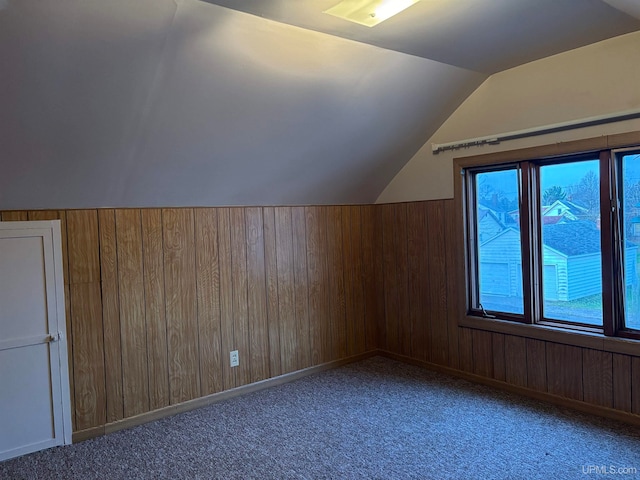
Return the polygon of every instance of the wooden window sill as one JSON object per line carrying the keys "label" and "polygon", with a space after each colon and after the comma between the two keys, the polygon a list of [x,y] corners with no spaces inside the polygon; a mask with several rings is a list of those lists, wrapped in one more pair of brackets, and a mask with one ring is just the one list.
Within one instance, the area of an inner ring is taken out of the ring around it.
{"label": "wooden window sill", "polygon": [[616,337],[608,337],[603,334],[590,332],[578,331],[547,325],[528,325],[500,319],[489,319],[477,316],[465,315],[458,322],[459,326],[473,329],[506,334],[552,342],[610,352],[636,356],[640,356],[640,341]]}

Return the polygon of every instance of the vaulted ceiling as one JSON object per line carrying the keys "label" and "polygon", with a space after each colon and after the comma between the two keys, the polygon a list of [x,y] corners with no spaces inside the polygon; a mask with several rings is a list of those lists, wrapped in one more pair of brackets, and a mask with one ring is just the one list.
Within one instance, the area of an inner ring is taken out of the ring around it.
{"label": "vaulted ceiling", "polygon": [[373,28],[363,27],[321,13],[337,0],[135,0],[0,0],[0,208],[72,208],[114,206],[253,205],[373,202],[392,178],[471,92],[493,72],[621,34],[640,29],[640,17],[635,0],[423,0],[401,14]]}
{"label": "vaulted ceiling", "polygon": [[280,22],[357,41],[487,74],[492,73],[639,29],[640,21],[634,14],[640,17],[640,1],[631,0],[423,0],[397,15],[372,28],[351,23],[339,18],[322,13],[340,0],[205,0],[212,3]]}

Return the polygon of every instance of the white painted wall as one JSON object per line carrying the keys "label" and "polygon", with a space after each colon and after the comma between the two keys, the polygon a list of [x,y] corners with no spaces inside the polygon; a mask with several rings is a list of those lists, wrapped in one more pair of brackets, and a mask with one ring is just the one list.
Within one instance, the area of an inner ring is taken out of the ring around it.
{"label": "white painted wall", "polygon": [[266,20],[195,0],[5,0],[0,6],[0,209],[241,205],[373,203],[397,171],[486,76],[460,68]]}
{"label": "white painted wall", "polygon": [[453,158],[507,150],[640,130],[640,119],[505,142],[499,145],[484,146],[432,154],[431,143],[444,143],[512,131],[640,108],[640,33],[636,32],[517,67],[491,76],[462,104],[396,176],[377,199],[378,203],[453,198]]}

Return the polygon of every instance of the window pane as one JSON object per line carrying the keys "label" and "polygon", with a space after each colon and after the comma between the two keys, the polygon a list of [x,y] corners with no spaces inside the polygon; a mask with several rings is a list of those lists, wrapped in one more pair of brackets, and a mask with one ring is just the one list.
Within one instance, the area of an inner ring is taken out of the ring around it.
{"label": "window pane", "polygon": [[598,159],[544,166],[540,168],[542,250],[543,264],[542,276],[543,286],[543,316],[547,318],[601,326],[602,322],[602,281],[600,227],[600,184]]}
{"label": "window pane", "polygon": [[640,242],[640,152],[631,154],[625,154],[622,158],[624,230],[624,283],[626,288],[625,303],[625,327],[640,330],[640,250],[638,246]]}
{"label": "window pane", "polygon": [[518,198],[518,173],[516,169],[480,173],[475,176],[476,206],[476,234],[478,277],[478,293],[479,301],[486,310],[520,314],[524,311],[523,302],[521,245],[519,225]]}

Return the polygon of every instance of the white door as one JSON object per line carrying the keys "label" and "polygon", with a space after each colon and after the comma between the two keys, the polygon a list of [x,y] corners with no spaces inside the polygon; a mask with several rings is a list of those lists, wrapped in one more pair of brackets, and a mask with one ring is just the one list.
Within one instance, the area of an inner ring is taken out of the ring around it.
{"label": "white door", "polygon": [[60,221],[0,222],[0,461],[34,451],[71,442],[71,426],[63,281],[60,233]]}

